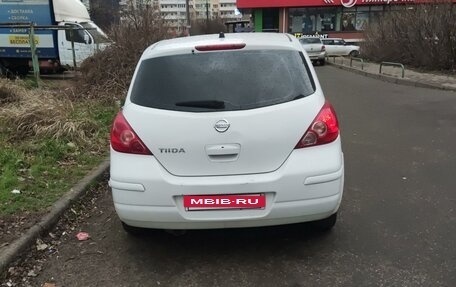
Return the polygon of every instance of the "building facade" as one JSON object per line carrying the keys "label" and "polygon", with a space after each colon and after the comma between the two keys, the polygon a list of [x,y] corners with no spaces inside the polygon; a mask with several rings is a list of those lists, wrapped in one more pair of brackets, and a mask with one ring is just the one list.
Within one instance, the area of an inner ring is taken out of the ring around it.
{"label": "building facade", "polygon": [[190,0],[190,10],[193,12],[192,19],[211,19],[234,20],[240,17],[237,12],[236,0]]}
{"label": "building facade", "polygon": [[219,0],[219,12],[220,18],[221,18],[228,21],[239,20],[241,17],[237,10],[236,1],[237,0]]}
{"label": "building facade", "polygon": [[[139,10],[146,5],[153,5],[159,9],[162,17],[167,23],[167,24],[178,32],[181,32],[187,28],[187,0],[122,0],[120,3],[122,7],[127,7],[131,5]],[[208,20],[219,19],[226,21],[238,20],[241,16],[237,13],[236,0],[188,0],[189,5],[188,10],[189,16],[191,20],[202,20],[206,19]]]}
{"label": "building facade", "polygon": [[426,3],[432,2],[432,0],[237,0],[237,7],[243,11],[252,14],[255,32],[277,32],[290,33],[297,36],[314,35],[318,34],[322,37],[335,37],[353,40],[363,39],[363,31],[369,23],[381,20],[382,16],[390,11],[405,9],[409,5]]}

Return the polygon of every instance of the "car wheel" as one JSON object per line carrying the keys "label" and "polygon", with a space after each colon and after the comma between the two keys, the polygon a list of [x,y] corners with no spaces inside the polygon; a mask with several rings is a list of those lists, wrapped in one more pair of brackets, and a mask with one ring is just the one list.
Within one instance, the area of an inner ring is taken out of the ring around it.
{"label": "car wheel", "polygon": [[321,66],[324,66],[326,61],[324,60],[320,60],[319,62]]}
{"label": "car wheel", "polygon": [[337,220],[337,212],[332,215],[328,217],[317,221],[311,222],[312,227],[317,230],[322,232],[331,230],[334,226]]}
{"label": "car wheel", "polygon": [[125,232],[132,236],[137,237],[144,235],[146,231],[146,229],[137,227],[131,226],[123,222],[122,221],[122,226]]}
{"label": "car wheel", "polygon": [[353,50],[355,51],[351,51],[349,54],[350,57],[358,57],[359,55],[359,51]]}

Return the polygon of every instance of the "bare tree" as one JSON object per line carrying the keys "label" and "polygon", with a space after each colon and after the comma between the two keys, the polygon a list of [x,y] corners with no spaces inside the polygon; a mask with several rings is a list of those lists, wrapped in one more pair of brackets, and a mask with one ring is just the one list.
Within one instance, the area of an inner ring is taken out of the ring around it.
{"label": "bare tree", "polygon": [[456,70],[456,5],[447,1],[436,1],[428,4],[404,6],[402,10],[385,12],[384,17],[380,19],[377,23],[371,24],[365,32],[365,41],[362,46],[362,52],[364,57],[377,61],[393,61],[424,69],[441,70]]}
{"label": "bare tree", "polygon": [[190,32],[191,35],[212,34],[215,33],[226,32],[226,28],[222,20],[218,18],[215,19],[200,19],[192,21]]}
{"label": "bare tree", "polygon": [[114,25],[118,24],[120,19],[120,8],[118,0],[91,0],[90,5],[90,15],[94,22],[103,29],[107,29]]}
{"label": "bare tree", "polygon": [[123,98],[127,90],[136,65],[141,55],[146,48],[157,41],[170,37],[168,29],[157,8],[152,6],[147,5],[140,9],[136,9],[132,6],[122,13],[122,20],[118,25],[114,25],[108,32],[113,42],[110,46],[84,62],[81,67],[82,76],[80,86],[88,97],[103,97],[107,100],[114,100]]}

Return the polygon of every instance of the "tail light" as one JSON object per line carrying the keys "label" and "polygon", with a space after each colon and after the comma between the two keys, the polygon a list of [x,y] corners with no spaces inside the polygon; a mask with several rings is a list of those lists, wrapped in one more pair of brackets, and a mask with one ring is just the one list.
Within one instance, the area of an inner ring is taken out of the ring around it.
{"label": "tail light", "polygon": [[339,126],[336,114],[332,106],[329,102],[326,102],[304,135],[297,144],[295,148],[296,149],[313,146],[320,145],[332,142],[338,137],[339,133]]}
{"label": "tail light", "polygon": [[233,43],[231,44],[222,44],[204,45],[200,45],[195,47],[196,50],[201,51],[212,51],[231,50],[235,50],[242,49],[247,45],[244,43]]}
{"label": "tail light", "polygon": [[326,50],[325,46],[323,45],[321,48],[321,50],[322,52]]}
{"label": "tail light", "polygon": [[116,151],[124,153],[136,154],[149,155],[153,155],[150,151],[144,144],[131,127],[123,115],[121,110],[116,116],[111,130],[110,140],[112,148]]}

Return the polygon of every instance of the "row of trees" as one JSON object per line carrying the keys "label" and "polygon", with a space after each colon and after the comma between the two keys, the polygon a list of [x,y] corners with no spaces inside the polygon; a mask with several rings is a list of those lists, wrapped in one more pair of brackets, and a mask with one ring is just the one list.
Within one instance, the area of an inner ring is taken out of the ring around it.
{"label": "row of trees", "polygon": [[456,71],[456,5],[450,2],[444,1],[438,1],[431,4],[415,5],[405,6],[403,10],[399,11],[393,11],[386,13],[377,23],[371,24],[365,32],[365,41],[362,46],[362,51],[363,57],[376,61],[391,61],[398,62],[419,68],[435,70],[449,70]]}

